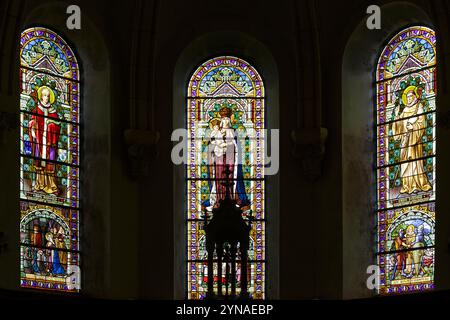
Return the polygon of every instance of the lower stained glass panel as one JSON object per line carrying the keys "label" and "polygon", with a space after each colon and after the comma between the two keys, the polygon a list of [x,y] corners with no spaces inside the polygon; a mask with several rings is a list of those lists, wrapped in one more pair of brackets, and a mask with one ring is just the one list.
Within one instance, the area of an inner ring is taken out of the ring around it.
{"label": "lower stained glass panel", "polygon": [[379,212],[378,217],[379,224],[378,245],[378,250],[379,254],[378,261],[381,273],[380,280],[380,293],[397,293],[419,289],[431,288],[434,275],[435,215],[435,207],[434,203],[428,203],[389,210]]}
{"label": "lower stained glass panel", "polygon": [[[188,262],[188,282],[189,288],[188,293],[188,299],[203,299],[206,297],[208,276],[208,267],[206,261],[194,262]],[[248,290],[252,299],[264,299],[264,290],[263,290],[265,274],[265,265],[263,261],[254,261],[248,263],[247,268],[248,286]],[[240,292],[241,270],[240,261],[237,259],[236,288],[236,293],[239,294]],[[230,279],[226,279],[225,276],[222,276],[222,293],[225,295],[228,286],[228,292],[230,292]],[[216,261],[214,261],[214,289],[217,290],[218,278],[217,265]],[[222,270],[226,269],[226,263],[223,263]]]}
{"label": "lower stained glass panel", "polygon": [[55,289],[65,291],[78,291],[80,288],[80,270],[79,241],[78,210],[65,208],[61,208],[29,202],[21,201],[21,208],[20,238],[21,244],[21,285],[38,289]]}

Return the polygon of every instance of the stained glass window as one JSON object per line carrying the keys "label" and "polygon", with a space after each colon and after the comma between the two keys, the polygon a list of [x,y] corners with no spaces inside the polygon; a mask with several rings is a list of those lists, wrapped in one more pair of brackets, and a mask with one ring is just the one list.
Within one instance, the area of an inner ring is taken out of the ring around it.
{"label": "stained glass window", "polygon": [[22,32],[20,40],[20,197],[20,281],[21,287],[69,292],[76,292],[80,290],[79,206],[80,134],[80,83],[77,59],[68,44],[56,33],[46,28],[34,27]]}
{"label": "stained glass window", "polygon": [[404,29],[392,38],[380,56],[376,73],[377,113],[377,172],[378,260],[380,271],[380,294],[400,293],[425,290],[434,288],[435,233],[436,156],[435,116],[437,87],[436,82],[436,37],[434,31],[429,28],[421,26],[415,26]]}
{"label": "stained glass window", "polygon": [[[187,187],[187,294],[189,299],[204,299],[207,291],[207,255],[202,217],[205,212],[210,215],[213,208],[218,206],[220,200],[230,195],[243,210],[243,218],[247,220],[250,212],[255,221],[251,224],[248,272],[248,290],[253,299],[263,299],[265,295],[265,236],[264,181],[264,85],[258,72],[244,60],[229,56],[221,56],[205,62],[195,71],[190,80],[188,88],[186,116],[188,132]],[[218,279],[217,270],[214,270],[214,282],[216,289],[218,281],[226,282],[228,279]],[[240,261],[238,256],[237,288],[240,288]],[[232,188],[225,187],[223,181],[228,178],[233,180]],[[232,147],[234,157],[222,157]]]}

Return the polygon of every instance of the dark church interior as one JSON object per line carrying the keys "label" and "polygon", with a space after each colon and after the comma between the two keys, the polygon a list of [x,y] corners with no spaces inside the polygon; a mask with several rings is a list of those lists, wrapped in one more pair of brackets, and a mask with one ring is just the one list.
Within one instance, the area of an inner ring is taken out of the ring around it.
{"label": "dark church interior", "polygon": [[269,0],[216,1],[134,0],[128,1],[0,0],[0,302],[11,300],[62,301],[70,300],[111,301],[127,300],[240,301],[247,303],[284,300],[397,301],[450,300],[450,199],[445,192],[450,188],[450,46],[450,0],[369,1]]}

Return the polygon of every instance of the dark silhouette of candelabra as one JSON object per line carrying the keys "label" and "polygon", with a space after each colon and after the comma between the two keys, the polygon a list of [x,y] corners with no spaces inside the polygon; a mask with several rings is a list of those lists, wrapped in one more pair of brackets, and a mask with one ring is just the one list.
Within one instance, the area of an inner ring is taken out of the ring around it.
{"label": "dark silhouette of candelabra", "polygon": [[[207,299],[249,299],[247,265],[248,260],[249,238],[252,218],[250,213],[248,224],[242,217],[242,209],[238,206],[236,201],[230,197],[234,181],[228,176],[232,173],[227,167],[223,172],[227,177],[221,184],[227,188],[225,199],[219,200],[219,206],[212,210],[213,215],[212,219],[208,221],[209,215],[205,210],[204,219],[204,227],[206,235],[206,247],[208,255],[208,268]],[[236,295],[236,277],[238,268],[236,263],[238,251],[241,259],[240,272],[241,270],[240,295]],[[217,294],[214,290],[214,253],[217,257]],[[224,279],[225,293],[223,291],[222,279]],[[226,265],[225,270],[222,270],[222,263]]]}

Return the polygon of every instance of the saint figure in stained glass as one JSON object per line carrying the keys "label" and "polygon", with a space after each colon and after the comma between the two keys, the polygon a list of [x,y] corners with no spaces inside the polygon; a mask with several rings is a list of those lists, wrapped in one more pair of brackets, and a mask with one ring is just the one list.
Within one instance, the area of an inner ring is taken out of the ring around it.
{"label": "saint figure in stained glass", "polygon": [[399,160],[403,162],[400,167],[401,187],[400,193],[413,193],[419,191],[428,191],[432,189],[427,177],[424,172],[424,165],[423,160],[416,160],[423,157],[422,139],[424,135],[424,129],[426,125],[423,103],[421,101],[422,90],[416,86],[408,86],[402,94],[402,109],[398,111],[394,118],[396,120],[392,125],[393,136],[400,141],[401,151]]}
{"label": "saint figure in stained glass", "polygon": [[[236,200],[239,206],[245,206],[249,204],[243,183],[242,167],[238,160],[240,155],[237,138],[234,130],[231,125],[232,110],[227,107],[222,107],[219,111],[220,119],[215,118],[210,121],[211,132],[210,135],[210,163],[208,173],[209,177],[212,181],[209,202],[205,200],[204,204],[208,211],[211,211],[213,207],[217,207],[221,201],[227,197]],[[230,179],[231,188],[227,188],[224,182]]]}
{"label": "saint figure in stained glass", "polygon": [[[35,107],[31,109],[32,115],[29,124],[30,139],[32,155],[37,158],[33,165],[36,174],[33,178],[32,184],[34,191],[43,191],[49,194],[57,193],[58,189],[55,180],[55,168],[54,164],[45,160],[57,160],[57,145],[60,134],[60,124],[58,121],[58,115],[54,106],[55,100],[55,94],[52,89],[45,85],[37,88],[37,101],[33,101]],[[34,99],[32,96],[30,99]]]}

